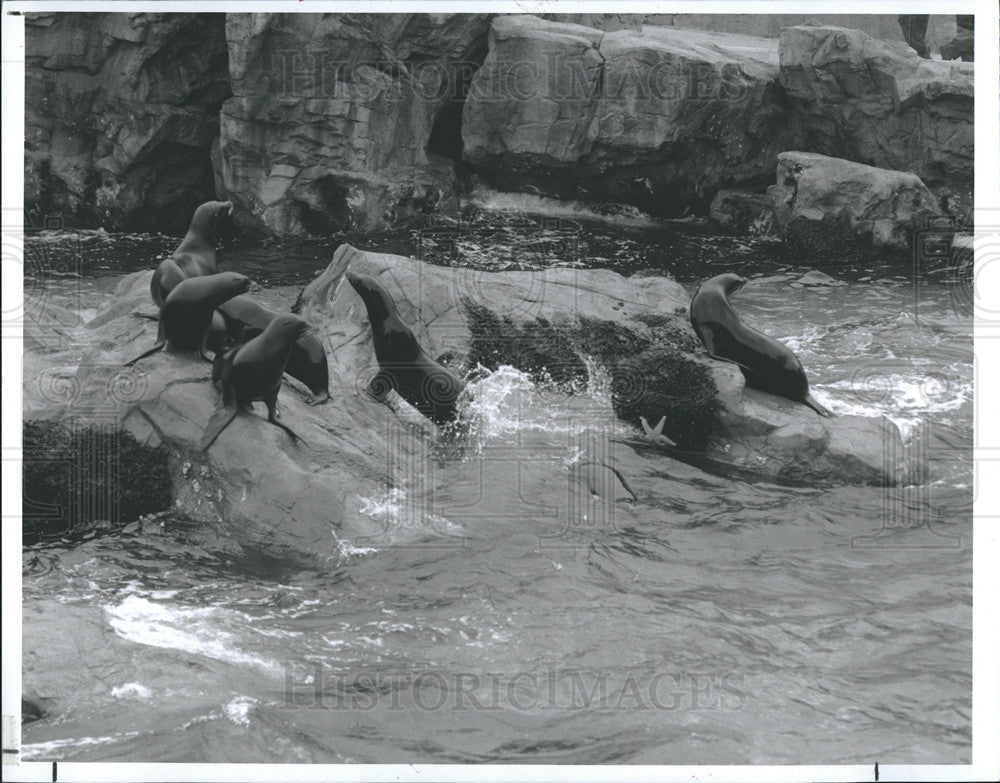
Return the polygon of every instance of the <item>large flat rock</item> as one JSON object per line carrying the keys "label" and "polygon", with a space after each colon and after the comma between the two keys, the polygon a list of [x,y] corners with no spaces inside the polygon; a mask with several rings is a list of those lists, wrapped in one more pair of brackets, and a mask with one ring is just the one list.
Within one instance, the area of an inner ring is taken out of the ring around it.
{"label": "large flat rock", "polygon": [[[905,478],[902,468],[882,455],[902,453],[896,428],[883,419],[844,416],[825,420],[801,404],[746,389],[737,369],[709,359],[697,346],[687,324],[688,295],[680,285],[663,277],[624,277],[607,270],[552,269],[542,272],[489,273],[433,266],[406,257],[364,252],[344,244],[336,252],[328,268],[303,291],[297,306],[303,316],[317,327],[330,355],[332,401],[310,408],[297,382],[287,382],[278,399],[283,421],[305,440],[298,445],[259,414],[239,416],[205,455],[198,445],[217,400],[208,365],[194,357],[159,353],[128,369],[121,365],[153,344],[156,325],[131,313],[148,307],[149,271],[124,277],[108,307],[86,325],[74,324],[59,312],[38,314],[25,358],[24,419],[123,428],[141,443],[164,447],[169,455],[176,503],[183,512],[227,531],[244,546],[278,556],[285,551],[332,557],[344,541],[387,540],[419,534],[404,526],[388,529],[385,517],[371,512],[371,503],[405,486],[413,509],[437,491],[431,462],[448,441],[427,421],[399,399],[386,406],[363,393],[376,368],[366,308],[343,277],[347,269],[375,277],[385,286],[425,349],[460,373],[475,361],[522,364],[525,370],[590,374],[596,362],[605,364],[614,382],[614,409],[632,425],[641,413],[650,418],[669,413],[664,433],[677,440],[700,438],[700,449],[666,448],[658,460],[682,459],[718,473],[794,482],[892,484]],[[649,474],[648,445],[634,428],[617,456],[616,467],[625,474]],[[702,431],[691,434],[691,417],[709,415]],[[584,487],[605,479],[588,474],[577,477]],[[54,339],[43,339],[50,323]]]}
{"label": "large flat rock", "polygon": [[888,170],[813,153],[785,152],[779,155],[775,184],[767,190],[772,203],[775,231],[792,247],[815,254],[844,257],[844,248],[852,245],[879,250],[910,251],[915,233],[943,216],[937,201],[921,180],[913,173]]}

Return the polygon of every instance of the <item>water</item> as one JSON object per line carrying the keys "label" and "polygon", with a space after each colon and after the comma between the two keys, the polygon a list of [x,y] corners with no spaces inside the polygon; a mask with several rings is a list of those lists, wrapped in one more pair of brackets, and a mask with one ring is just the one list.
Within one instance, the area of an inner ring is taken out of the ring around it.
{"label": "water", "polygon": [[[325,264],[339,242],[490,269],[590,265],[673,276],[688,288],[725,269],[753,278],[735,300],[744,318],[793,346],[809,373],[816,398],[837,412],[885,413],[901,425],[908,447],[926,459],[928,478],[921,489],[788,487],[707,473],[663,456],[612,415],[599,366],[574,394],[506,368],[478,380],[473,432],[459,455],[437,442],[432,508],[414,506],[415,487],[352,500],[364,513],[386,525],[386,540],[340,541],[339,555],[320,565],[244,553],[223,533],[172,514],[132,522],[118,533],[38,546],[24,552],[24,690],[50,714],[24,726],[23,757],[36,760],[186,761],[642,763],[969,763],[971,738],[971,533],[972,341],[969,296],[948,271],[915,279],[906,262],[824,269],[846,285],[812,288],[794,282],[816,263],[787,257],[772,240],[718,236],[699,224],[654,224],[637,215],[594,216],[571,210],[536,218],[495,211],[503,197],[483,195],[459,223],[440,219],[394,234],[291,243],[228,243],[219,256],[223,266],[252,274],[284,303]],[[123,273],[150,266],[177,238],[77,234],[32,238],[26,288],[92,314]],[[596,503],[567,518],[567,486],[592,449],[592,432],[603,432],[638,499]],[[901,519],[893,534],[876,536],[885,519]],[[406,527],[405,545],[393,544],[392,532]]]}

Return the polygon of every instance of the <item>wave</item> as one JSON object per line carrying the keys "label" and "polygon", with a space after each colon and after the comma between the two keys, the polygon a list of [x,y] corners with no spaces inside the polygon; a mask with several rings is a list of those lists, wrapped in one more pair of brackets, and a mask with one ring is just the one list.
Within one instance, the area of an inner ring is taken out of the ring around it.
{"label": "wave", "polygon": [[671,224],[690,222],[683,220],[666,221],[654,218],[636,207],[625,204],[599,204],[570,200],[562,200],[533,193],[497,191],[478,185],[467,198],[467,202],[486,211],[503,213],[526,214],[590,221],[631,228],[657,228]]}

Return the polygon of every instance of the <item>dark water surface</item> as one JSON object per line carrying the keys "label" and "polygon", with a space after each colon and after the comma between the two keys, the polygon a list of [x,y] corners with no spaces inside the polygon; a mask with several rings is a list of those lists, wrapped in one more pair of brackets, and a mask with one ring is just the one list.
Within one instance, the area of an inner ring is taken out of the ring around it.
{"label": "dark water surface", "polygon": [[[325,266],[338,243],[423,257],[434,262],[497,269],[569,265],[673,276],[692,291],[701,279],[729,269],[753,277],[736,302],[745,319],[792,345],[807,368],[816,398],[837,413],[888,414],[927,465],[927,483],[911,489],[786,487],[711,474],[666,458],[612,418],[598,367],[590,387],[572,396],[503,368],[483,382],[482,451],[440,464],[434,515],[412,515],[403,491],[356,499],[374,519],[412,528],[408,546],[342,541],[339,556],[320,568],[240,553],[222,534],[171,514],[134,522],[117,534],[35,547],[24,552],[24,681],[50,715],[24,726],[24,757],[42,760],[670,763],[968,763],[970,759],[971,667],[972,330],[969,297],[946,269],[915,277],[908,262],[833,268],[786,256],[775,242],[719,236],[696,224],[657,225],[632,214],[603,220],[570,211],[535,217],[493,211],[508,204],[487,203],[456,222],[440,220],[397,234],[290,243],[228,241],[219,256],[222,267],[247,272],[269,287],[300,287]],[[178,239],[90,233],[30,238],[26,288],[92,315],[125,272],[151,267]],[[566,503],[566,466],[577,457],[557,412],[582,405],[613,426],[639,502],[615,506],[613,519],[566,528],[558,509]],[[795,280],[820,267],[845,285],[808,288]],[[515,459],[483,459],[496,446]]]}

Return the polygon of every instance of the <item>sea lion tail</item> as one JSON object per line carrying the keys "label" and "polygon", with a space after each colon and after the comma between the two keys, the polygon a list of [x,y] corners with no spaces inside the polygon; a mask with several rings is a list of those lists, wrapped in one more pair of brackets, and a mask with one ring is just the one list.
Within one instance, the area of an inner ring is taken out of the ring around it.
{"label": "sea lion tail", "polygon": [[821,416],[826,417],[834,417],[833,413],[821,405],[808,393],[803,400],[804,404],[811,408]]}
{"label": "sea lion tail", "polygon": [[235,404],[228,406],[219,406],[210,418],[205,430],[201,443],[201,451],[205,453],[225,428],[234,420],[238,412],[239,408]]}

